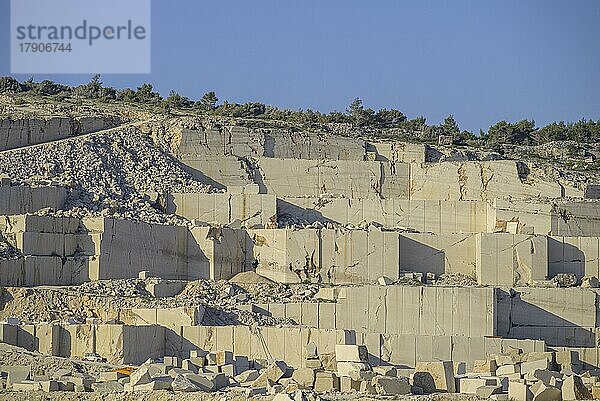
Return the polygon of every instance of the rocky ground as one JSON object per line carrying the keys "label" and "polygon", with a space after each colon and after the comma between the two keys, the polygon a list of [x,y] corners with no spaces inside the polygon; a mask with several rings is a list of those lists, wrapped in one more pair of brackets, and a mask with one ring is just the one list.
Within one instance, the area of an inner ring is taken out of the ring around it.
{"label": "rocky ground", "polygon": [[[33,392],[24,393],[4,392],[0,391],[0,399],[10,401],[47,401],[51,400],[90,401],[243,401],[247,400],[264,401],[274,400],[274,396],[259,396],[247,398],[242,391],[230,390],[226,392],[210,393],[174,393],[164,390],[158,390],[146,392],[111,394],[85,393],[62,392],[52,393]],[[326,395],[321,395],[319,399],[324,401],[355,400],[373,401],[380,400],[427,401],[469,401],[480,400],[479,397],[462,394],[443,394],[388,396],[366,396],[362,394]]]}
{"label": "rocky ground", "polygon": [[40,213],[76,217],[109,216],[167,224],[186,224],[185,219],[162,213],[153,202],[154,193],[163,194],[167,192],[210,192],[211,188],[197,180],[184,170],[181,164],[171,156],[158,148],[149,136],[144,134],[134,125],[124,128],[21,149],[0,152],[0,173],[9,176],[16,182],[63,185],[74,190],[64,211],[45,210]]}
{"label": "rocky ground", "polygon": [[217,325],[243,324],[248,325],[277,325],[294,324],[294,322],[283,319],[279,319],[239,309],[239,305],[254,303],[279,302],[314,302],[319,286],[315,284],[304,284],[290,285],[271,282],[266,279],[256,280],[254,272],[251,277],[242,272],[242,279],[229,281],[215,281],[201,280],[189,282],[179,295],[166,298],[155,298],[148,293],[144,284],[156,279],[143,280],[137,279],[107,280],[88,282],[78,286],[64,287],[2,288],[0,298],[0,319],[17,316],[21,321],[44,322],[74,320],[83,322],[87,318],[117,315],[117,310],[131,308],[166,308],[204,305],[206,309],[204,324]]}

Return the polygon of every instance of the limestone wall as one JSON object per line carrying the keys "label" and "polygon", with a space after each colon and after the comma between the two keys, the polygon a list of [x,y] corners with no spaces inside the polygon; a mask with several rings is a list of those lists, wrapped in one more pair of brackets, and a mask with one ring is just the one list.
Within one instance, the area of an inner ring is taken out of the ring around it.
{"label": "limestone wall", "polygon": [[322,263],[320,248],[321,235],[319,230],[310,229],[300,230],[276,229],[260,229],[248,231],[253,240],[252,253],[257,262],[256,272],[275,281],[285,283],[296,283],[308,278],[316,276],[321,269]]}
{"label": "limestone wall", "polygon": [[415,143],[401,142],[369,142],[367,145],[367,153],[374,153],[374,159],[378,161],[383,161],[407,163],[424,163],[426,160],[426,147],[427,145]]}
{"label": "limestone wall", "polygon": [[586,275],[600,277],[600,237],[548,237],[548,272],[550,278],[559,273],[569,273],[574,274],[579,278]]}
{"label": "limestone wall", "polygon": [[193,280],[203,278],[216,280],[229,278],[243,270],[246,265],[246,252],[248,237],[245,231],[225,228],[214,232],[208,227],[198,227],[191,230],[181,226],[170,226],[112,219],[103,219],[85,220],[84,224],[92,233],[98,256],[90,268],[90,279],[137,277],[140,270],[148,270],[152,276],[168,279]]}
{"label": "limestone wall", "polygon": [[444,360],[461,361],[467,363],[467,370],[471,369],[475,360],[484,360],[493,355],[503,354],[515,349],[521,349],[525,352],[544,352],[546,347],[544,341],[507,339],[488,337],[442,336],[399,334],[357,333],[357,343],[367,345],[369,352],[369,362],[376,365],[394,364],[414,368],[416,363],[437,360]]}
{"label": "limestone wall", "polygon": [[320,278],[322,282],[341,284],[376,282],[380,276],[387,276],[396,280],[399,275],[399,239],[397,233],[391,232],[355,230],[315,229],[296,230],[288,229],[250,230],[253,240],[253,253],[257,263],[257,273],[280,282],[293,283]]}
{"label": "limestone wall", "polygon": [[158,358],[165,355],[165,328],[160,326],[92,325],[85,324],[71,325],[43,324],[14,326],[6,324],[0,324],[2,337],[0,340],[5,343],[16,345],[31,351],[37,351],[43,354],[63,357],[82,358],[87,353],[96,353],[105,358],[112,364],[140,364],[149,358]]}
{"label": "limestone wall", "polygon": [[400,260],[399,247],[399,233],[376,230],[348,230],[322,229],[320,242],[321,262],[320,276],[323,282],[332,283],[375,283],[379,277],[384,276],[394,279],[399,278],[399,264]]}
{"label": "limestone wall", "polygon": [[58,256],[38,256],[26,255],[16,259],[0,260],[0,285],[7,286],[21,286],[26,287],[46,285],[77,285],[89,280],[89,274],[90,258],[86,256],[60,257]]}
{"label": "limestone wall", "polygon": [[101,116],[99,117],[83,117],[76,119],[68,117],[62,117],[19,119],[14,119],[8,118],[0,119],[0,151],[12,149],[67,138],[74,135],[83,134],[105,129],[116,126],[121,123],[120,119],[116,117]]}
{"label": "limestone wall", "polygon": [[476,235],[476,258],[475,262],[476,270],[476,276],[478,283],[485,285],[504,285],[509,286],[531,284],[535,281],[548,279],[548,263],[549,251],[548,240],[546,236],[539,236],[516,234],[504,234],[500,233],[492,234],[481,233]]}
{"label": "limestone wall", "polygon": [[207,155],[199,156],[195,155],[178,155],[179,159],[185,164],[185,169],[197,179],[202,182],[218,189],[224,189],[228,186],[235,185],[245,185],[253,183],[253,174],[252,170],[246,168],[246,163],[236,156],[223,156]]}
{"label": "limestone wall", "polygon": [[551,349],[557,351],[573,351],[578,352],[579,356],[579,360],[583,363],[583,369],[587,370],[590,369],[597,369],[600,365],[600,350],[597,346],[589,347],[562,347],[552,346]]}
{"label": "limestone wall", "polygon": [[[496,199],[491,210],[492,216],[492,221],[496,221],[496,229],[505,229],[507,222],[513,222],[516,226],[517,233],[526,233],[547,234],[561,236],[600,236],[600,210],[599,205],[596,201],[578,202],[562,202],[544,203],[509,201]],[[492,232],[494,227],[489,227],[487,231]]]}
{"label": "limestone wall", "polygon": [[345,298],[339,300],[336,309],[336,328],[353,328],[359,331],[401,334],[432,335],[451,335],[476,337],[496,335],[498,327],[494,288],[441,287],[369,286],[347,288]]}
{"label": "limestone wall", "polygon": [[295,367],[304,367],[307,354],[306,345],[311,342],[316,344],[319,353],[335,352],[335,344],[353,343],[355,337],[353,332],[349,331],[296,327],[260,327],[254,328],[239,326],[205,326],[183,327],[182,334],[183,345],[180,352],[178,349],[168,350],[173,352],[173,355],[184,354],[190,350],[199,348],[209,352],[226,350],[231,351],[236,355],[243,355],[253,359],[272,359],[283,360],[289,365]]}
{"label": "limestone wall", "polygon": [[243,271],[252,270],[252,242],[246,230],[226,228],[194,227],[189,231],[187,251],[187,279],[192,280],[201,278],[215,280],[226,280]]}
{"label": "limestone wall", "polygon": [[165,355],[186,357],[190,350],[201,349],[208,352],[225,351],[259,360],[284,360],[289,365],[295,368],[305,367],[307,353],[306,344],[313,343],[320,354],[334,353],[336,344],[365,344],[369,352],[369,361],[372,365],[393,364],[414,367],[417,361],[446,360],[464,361],[470,367],[474,361],[505,352],[512,348],[519,348],[526,352],[541,352],[545,350],[544,341],[505,339],[487,337],[441,336],[401,334],[359,333],[349,330],[320,329],[307,327],[265,327],[251,328],[247,326],[181,326],[173,329],[159,326],[90,325],[72,325],[62,326],[45,324],[25,326],[11,326],[4,324],[0,326],[1,342],[22,346],[27,349],[49,355],[80,357],[89,352],[96,352],[110,362],[118,364],[140,364],[148,358],[159,358]]}
{"label": "limestone wall", "polygon": [[246,157],[262,157],[279,158],[345,160],[363,160],[365,156],[365,146],[364,141],[345,137],[314,133],[302,132],[290,132],[285,130],[269,129],[250,129],[239,126],[226,127],[198,130],[183,128],[179,133],[181,139],[176,152],[180,155],[232,155]]}
{"label": "limestone wall", "polygon": [[32,187],[25,185],[4,185],[0,187],[0,215],[13,215],[37,212],[41,209],[48,208],[52,208],[56,210],[63,208],[68,195],[67,189],[63,187],[47,186],[49,187]]}
{"label": "limestone wall", "polygon": [[278,215],[284,217],[288,216],[293,218],[311,223],[316,221],[358,225],[364,222],[376,222],[388,227],[403,227],[422,232],[443,233],[471,233],[487,231],[487,217],[489,205],[486,201],[413,200],[396,198],[384,199],[360,199],[305,197],[298,198],[286,197],[277,200],[277,207]]}
{"label": "limestone wall", "polygon": [[214,229],[207,227],[197,227],[190,230],[182,226],[171,226],[108,218],[74,219],[32,216],[11,216],[4,219],[0,226],[3,235],[19,249],[23,255],[14,259],[0,260],[0,285],[15,286],[60,285],[75,285],[90,280],[138,277],[139,271],[149,271],[152,276],[167,279],[192,280],[201,279],[227,279],[242,271],[251,269],[252,263],[251,241],[246,231],[228,228]]}
{"label": "limestone wall", "polygon": [[515,198],[544,196],[554,198],[562,197],[561,187],[557,182],[534,181],[527,183],[520,181],[516,161],[503,160],[499,161],[479,162],[449,162],[419,165],[411,163],[411,199],[436,199],[469,200],[493,199],[510,193]]}
{"label": "limestone wall", "polygon": [[558,204],[554,207],[552,221],[552,234],[562,236],[600,236],[600,202],[594,201],[586,202],[568,202]]}
{"label": "limestone wall", "polygon": [[341,330],[354,329],[358,333],[383,333],[389,335],[483,337],[488,335],[514,339],[538,339],[555,346],[591,346],[597,343],[599,334],[596,301],[597,296],[594,291],[578,288],[561,289],[518,287],[507,289],[484,287],[467,288],[461,287],[362,286],[345,288],[336,303],[321,302],[317,303],[256,304],[247,307],[252,311],[276,317],[290,319],[304,326]]}
{"label": "limestone wall", "polygon": [[[549,278],[549,245],[547,236],[535,236],[502,233],[492,234],[431,234],[386,232],[377,230],[293,229],[250,230],[253,241],[253,253],[258,263],[257,272],[276,281],[291,283],[320,278],[321,282],[338,284],[373,283],[382,275],[394,280],[399,279],[401,271],[432,272],[439,276],[445,273],[460,273],[470,277],[485,285],[522,285]],[[555,272],[563,272],[568,270],[554,260]]]}
{"label": "limestone wall", "polygon": [[497,310],[499,318],[498,335],[510,338],[524,338],[543,339],[549,344],[559,346],[590,346],[597,343],[596,335],[598,323],[597,293],[591,289],[573,288],[543,288],[517,287],[510,290],[500,290],[497,294]]}
{"label": "limestone wall", "polygon": [[[323,194],[337,194],[352,198],[379,198],[383,185],[383,176],[380,162],[361,162],[342,160],[303,160],[264,158],[259,158],[257,175],[254,180],[263,188],[260,192],[272,194],[282,197],[286,196],[290,197],[307,195],[316,196]],[[406,197],[408,186],[406,180],[402,191]],[[408,173],[407,165],[403,164],[398,169]]]}
{"label": "limestone wall", "polygon": [[194,307],[158,308],[141,308],[123,309],[119,311],[119,321],[127,325],[132,325],[136,326],[145,325],[158,325],[170,328],[176,328],[180,326],[195,326],[201,324],[205,311],[205,307],[201,305]]}
{"label": "limestone wall", "polygon": [[204,222],[223,224],[226,225],[238,219],[245,226],[251,228],[260,228],[276,220],[276,199],[274,195],[262,194],[247,194],[215,193],[211,194],[197,193],[174,193],[172,197],[172,201],[168,202],[167,211],[181,216],[191,220],[197,219]]}
{"label": "limestone wall", "polygon": [[92,280],[100,279],[137,277],[140,270],[147,270],[154,276],[170,279],[188,279],[187,258],[187,245],[188,233],[186,227],[168,226],[108,218],[84,219],[83,224],[94,240],[96,257],[92,262],[90,268],[90,276]]}

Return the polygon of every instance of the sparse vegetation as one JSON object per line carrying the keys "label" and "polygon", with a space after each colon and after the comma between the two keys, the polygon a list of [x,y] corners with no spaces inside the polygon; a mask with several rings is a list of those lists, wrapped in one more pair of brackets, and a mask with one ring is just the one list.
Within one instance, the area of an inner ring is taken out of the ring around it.
{"label": "sparse vegetation", "polygon": [[[536,128],[535,121],[526,119],[515,122],[500,121],[477,135],[469,131],[461,130],[457,121],[453,115],[448,115],[441,125],[427,125],[425,117],[420,116],[410,120],[398,109],[381,109],[377,111],[364,106],[362,98],[355,98],[344,112],[332,111],[327,114],[309,109],[303,110],[282,109],[258,102],[250,102],[241,104],[224,100],[220,105],[218,95],[213,91],[206,92],[197,102],[173,91],[165,99],[147,82],[136,89],[126,88],[120,90],[104,86],[99,75],[95,75],[88,83],[73,88],[47,80],[36,82],[30,79],[21,83],[12,77],[0,77],[0,93],[16,94],[23,93],[38,96],[51,96],[57,100],[70,98],[133,103],[152,107],[167,112],[177,109],[184,109],[194,112],[234,118],[243,118],[268,121],[281,121],[306,128],[327,129],[329,124],[347,124],[355,129],[364,131],[370,136],[412,140],[429,143],[436,142],[439,135],[451,136],[455,144],[464,145],[495,147],[499,145],[538,145],[550,142],[571,140],[580,142],[593,143],[600,141],[600,120],[596,121],[583,119],[573,123],[554,122],[542,127]],[[25,103],[21,99],[17,104]]]}

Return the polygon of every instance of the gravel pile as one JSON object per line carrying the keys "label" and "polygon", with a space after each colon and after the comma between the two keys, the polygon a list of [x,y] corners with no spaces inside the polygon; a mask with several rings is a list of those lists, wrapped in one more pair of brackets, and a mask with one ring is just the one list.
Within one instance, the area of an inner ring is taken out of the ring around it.
{"label": "gravel pile", "polygon": [[74,138],[59,142],[5,152],[0,154],[0,173],[7,175],[17,182],[35,179],[47,180],[73,189],[64,211],[46,211],[44,213],[76,217],[105,216],[170,224],[185,224],[185,220],[171,215],[166,215],[157,209],[152,197],[156,193],[162,194],[168,192],[210,192],[210,187],[198,181],[183,169],[179,162],[156,146],[148,135],[142,134],[136,127],[127,127],[117,132],[101,133],[81,138]]}
{"label": "gravel pile", "polygon": [[203,305],[207,308],[203,324],[218,325],[230,325],[234,324],[275,326],[296,324],[292,320],[276,318],[240,309],[240,306],[252,303],[281,302],[314,302],[319,286],[312,284],[289,285],[274,283],[249,283],[242,285],[231,284],[224,280],[216,281],[199,280],[188,283],[182,292],[176,296],[167,298],[154,298],[145,288],[146,281],[139,279],[121,279],[87,282],[78,286],[64,287],[6,288],[0,289],[0,320],[14,315],[25,322],[77,321],[84,322],[86,318],[102,318],[102,316],[118,316],[118,310],[132,308],[168,308]]}
{"label": "gravel pile", "polygon": [[71,291],[79,292],[84,294],[114,297],[151,297],[151,294],[147,291],[144,280],[140,279],[117,279],[113,280],[104,280],[87,282],[75,287],[71,287]]}
{"label": "gravel pile", "polygon": [[438,280],[435,280],[434,285],[439,286],[456,286],[465,287],[478,286],[477,280],[473,279],[473,278],[463,274],[459,273],[445,273],[439,276]]}
{"label": "gravel pile", "polygon": [[559,287],[565,288],[568,287],[573,287],[577,285],[578,281],[577,276],[574,274],[561,273],[556,275],[552,278],[552,282],[553,282]]}
{"label": "gravel pile", "polygon": [[67,370],[74,373],[84,373],[93,375],[97,375],[101,372],[113,369],[116,367],[108,363],[104,363],[81,361],[76,361],[59,357],[42,355],[36,352],[31,352],[19,347],[13,346],[8,344],[0,343],[0,363],[3,365],[10,365],[27,366],[31,367],[32,374],[37,375],[47,375],[51,377],[56,373],[62,370]]}

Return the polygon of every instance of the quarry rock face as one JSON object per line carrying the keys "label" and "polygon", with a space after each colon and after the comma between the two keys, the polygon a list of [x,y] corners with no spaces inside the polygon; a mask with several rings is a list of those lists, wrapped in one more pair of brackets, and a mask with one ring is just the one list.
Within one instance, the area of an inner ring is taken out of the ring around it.
{"label": "quarry rock face", "polygon": [[600,274],[600,210],[596,183],[567,172],[559,179],[519,159],[478,156],[482,151],[404,142],[352,138],[327,132],[295,131],[280,127],[247,128],[242,120],[213,122],[189,115],[169,118],[135,111],[84,113],[35,113],[0,116],[0,362],[1,392],[87,392],[141,397],[148,392],[206,397],[267,397],[284,400],[314,400],[323,395],[355,398],[443,393],[458,393],[497,400],[585,400],[600,394],[598,382],[598,278]]}

